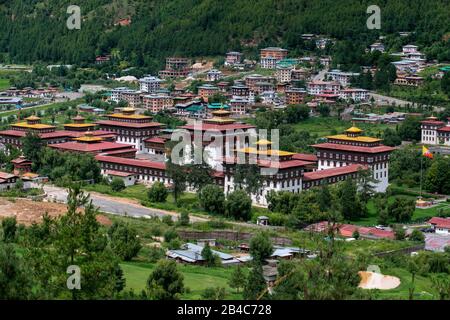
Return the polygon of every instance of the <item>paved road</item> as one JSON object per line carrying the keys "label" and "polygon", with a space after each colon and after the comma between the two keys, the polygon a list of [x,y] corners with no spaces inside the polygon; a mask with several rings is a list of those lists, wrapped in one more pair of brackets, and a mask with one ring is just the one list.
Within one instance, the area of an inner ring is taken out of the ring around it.
{"label": "paved road", "polygon": [[[373,92],[370,92],[370,96],[373,97],[378,105],[389,105],[394,103],[398,106],[413,105],[413,102],[408,101],[388,96],[381,95]],[[444,110],[444,108],[436,106],[434,106],[434,111],[439,112],[440,112]]]}
{"label": "paved road", "polygon": [[324,79],[326,74],[328,71],[329,70],[326,69],[322,70],[315,76],[313,78],[314,81],[320,81]]}
{"label": "paved road", "polygon": [[[176,218],[176,215],[172,213],[161,210],[148,208],[131,202],[126,199],[118,199],[104,195],[99,195],[91,192],[91,198],[95,206],[99,207],[100,211],[113,214],[122,215],[126,215],[136,217],[147,217],[156,216],[161,217],[165,215],[172,215]],[[44,189],[49,198],[53,198],[60,202],[66,203],[68,193],[66,189],[48,185],[44,185]],[[201,218],[192,218],[195,220]]]}

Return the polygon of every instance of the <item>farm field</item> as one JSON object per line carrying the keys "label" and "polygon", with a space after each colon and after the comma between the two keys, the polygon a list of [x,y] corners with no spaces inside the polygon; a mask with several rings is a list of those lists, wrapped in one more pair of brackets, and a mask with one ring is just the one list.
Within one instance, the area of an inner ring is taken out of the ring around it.
{"label": "farm field", "polygon": [[[181,298],[183,299],[190,300],[201,299],[201,294],[206,288],[215,287],[222,287],[226,289],[227,294],[225,299],[242,299],[242,295],[236,293],[234,289],[230,288],[227,283],[232,274],[233,268],[209,268],[201,266],[192,266],[179,264],[178,267],[184,276],[184,283],[185,287],[189,288],[188,292],[183,294]],[[126,289],[131,289],[138,293],[145,289],[146,282],[155,265],[150,263],[132,262],[125,262],[121,264],[126,280]]]}

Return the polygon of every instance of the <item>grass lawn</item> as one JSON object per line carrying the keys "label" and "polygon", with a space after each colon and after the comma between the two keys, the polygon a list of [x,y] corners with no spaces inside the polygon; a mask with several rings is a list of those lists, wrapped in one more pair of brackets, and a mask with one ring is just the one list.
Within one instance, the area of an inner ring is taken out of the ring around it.
{"label": "grass lawn", "polygon": [[[189,288],[190,292],[182,295],[182,299],[188,300],[201,299],[201,294],[207,287],[224,287],[227,292],[226,299],[242,299],[241,294],[237,294],[234,289],[230,288],[227,283],[232,274],[233,268],[209,268],[201,266],[185,265],[179,264],[178,267],[184,276],[184,283],[185,287]],[[121,264],[126,280],[126,289],[132,289],[137,293],[138,293],[145,289],[146,282],[155,265],[148,263],[125,262]]]}
{"label": "grass lawn", "polygon": [[[450,211],[450,203],[443,203],[434,207],[425,209],[417,209],[415,210],[412,218],[412,222],[425,221],[432,217],[437,216],[438,210],[443,209],[446,211]],[[362,226],[374,226],[378,224],[377,220],[378,216],[374,204],[374,203],[371,199],[368,204],[368,216],[362,219],[353,222],[354,224]],[[395,198],[399,197],[414,200],[416,199],[416,197],[405,195],[397,195],[389,198],[388,201],[389,203],[393,203]]]}
{"label": "grass lawn", "polygon": [[[399,287],[391,290],[378,290],[377,298],[385,300],[392,299],[408,299],[409,295],[409,289],[411,285],[411,281],[412,279],[411,275],[407,270],[399,268],[390,268],[392,269],[381,270],[382,273],[386,275],[396,276],[396,277],[400,278],[401,283]],[[416,274],[415,281],[415,290],[414,299],[425,300],[438,299],[437,293],[435,291],[432,287],[432,283],[430,278],[424,277]]]}
{"label": "grass lawn", "polygon": [[10,87],[10,83],[8,79],[0,78],[0,91],[3,90],[8,89]]}

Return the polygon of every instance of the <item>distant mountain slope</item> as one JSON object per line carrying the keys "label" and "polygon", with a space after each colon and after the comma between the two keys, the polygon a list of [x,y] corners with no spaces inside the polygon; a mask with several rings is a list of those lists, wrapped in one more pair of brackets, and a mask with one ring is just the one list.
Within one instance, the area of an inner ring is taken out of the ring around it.
{"label": "distant mountain slope", "polygon": [[[7,53],[13,62],[32,62],[37,61],[73,63],[92,61],[96,54],[110,53],[112,49],[120,54],[120,58],[141,66],[154,66],[161,63],[163,57],[176,54],[192,56],[221,55],[228,50],[240,50],[256,54],[257,47],[268,45],[281,45],[292,50],[301,46],[300,34],[305,33],[328,34],[339,39],[348,39],[366,45],[378,38],[379,32],[366,29],[367,7],[373,4],[371,0],[158,0],[10,0],[0,0],[0,52]],[[450,0],[378,0],[378,4],[382,10],[382,32],[389,33],[400,31],[416,31],[415,40],[419,45],[429,47],[442,39],[450,30]],[[83,18],[81,31],[71,31],[66,28],[67,6],[76,3],[81,7]],[[129,16],[133,19],[129,27],[113,26],[118,20]]]}

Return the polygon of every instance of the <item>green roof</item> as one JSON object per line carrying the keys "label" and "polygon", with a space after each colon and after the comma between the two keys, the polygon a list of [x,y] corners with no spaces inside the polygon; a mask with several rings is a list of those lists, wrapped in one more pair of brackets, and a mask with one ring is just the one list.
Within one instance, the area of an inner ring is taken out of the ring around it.
{"label": "green roof", "polygon": [[212,104],[208,104],[208,109],[229,109],[230,107],[228,105],[219,103],[210,103]]}
{"label": "green roof", "polygon": [[186,107],[186,111],[191,112],[198,112],[203,111],[203,106],[199,105],[193,105],[191,106],[187,108]]}
{"label": "green roof", "polygon": [[447,66],[440,69],[440,70],[445,72],[449,72],[450,70],[450,66]]}

